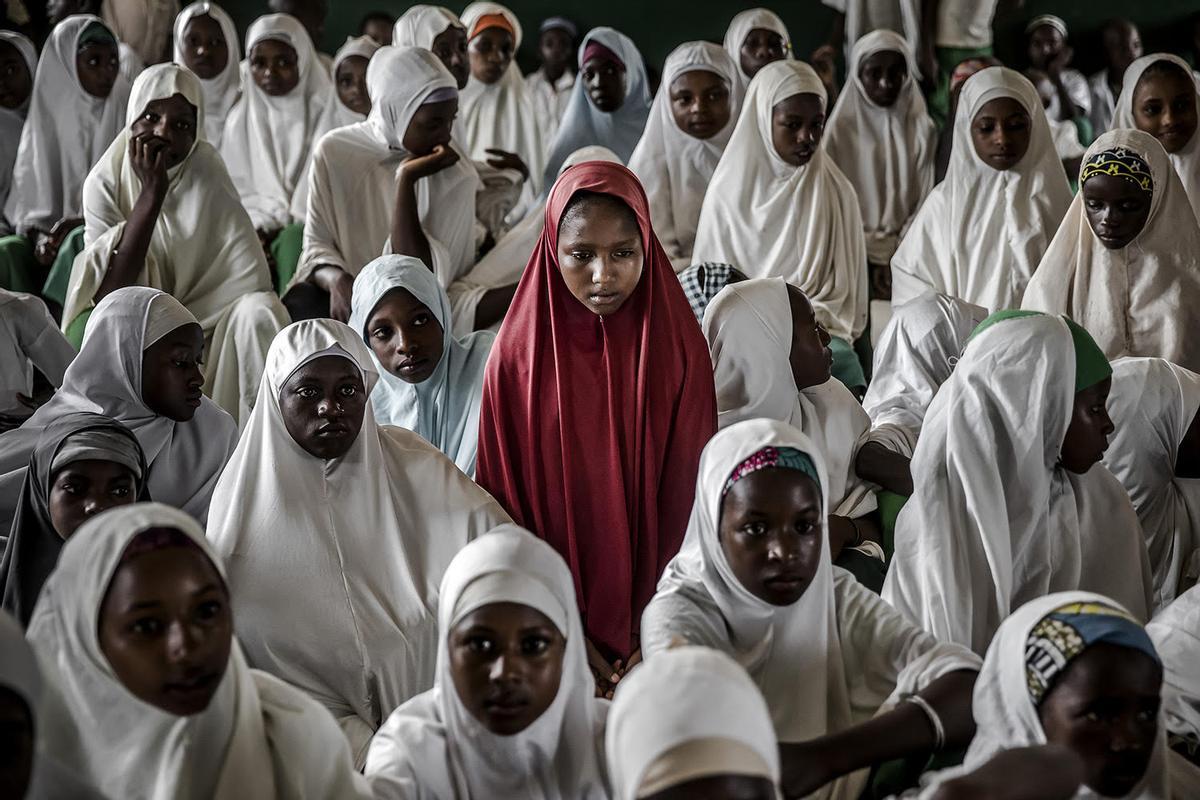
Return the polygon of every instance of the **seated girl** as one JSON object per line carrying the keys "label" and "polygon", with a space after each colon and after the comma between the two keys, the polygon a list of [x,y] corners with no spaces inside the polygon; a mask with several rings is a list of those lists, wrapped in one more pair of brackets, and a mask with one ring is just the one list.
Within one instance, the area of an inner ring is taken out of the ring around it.
{"label": "seated girl", "polygon": [[1193,795],[1200,790],[1200,675],[1194,667],[1200,657],[1200,588],[1193,587],[1160,612],[1145,628],[1163,662],[1164,675],[1163,696],[1164,720],[1171,752],[1168,757],[1173,796],[1183,797]]}
{"label": "seated girl", "polygon": [[188,793],[198,797],[313,798],[370,798],[365,780],[353,770],[348,747],[326,711],[300,691],[271,676],[248,667],[234,636],[234,614],[225,573],[194,518],[161,504],[142,503],[96,516],[70,539],[38,602],[27,637],[41,660],[51,667],[67,710],[74,718],[95,786],[110,797],[173,797]]}
{"label": "seated girl", "polygon": [[543,20],[539,28],[537,48],[540,63],[537,70],[525,76],[525,82],[541,128],[543,141],[548,145],[553,140],[576,79],[574,66],[578,33],[575,23],[563,16],[553,16]]}
{"label": "seated girl", "polygon": [[73,412],[54,421],[44,430],[31,456],[0,568],[0,594],[4,610],[12,614],[23,626],[27,626],[41,588],[56,565],[64,543],[88,519],[110,508],[150,499],[147,490],[147,468],[141,446],[133,433],[119,422],[91,412]]}
{"label": "seated girl", "polygon": [[705,448],[697,481],[695,506],[684,546],[668,566],[642,621],[643,640],[649,667],[677,641],[720,649],[744,664],[765,698],[779,742],[783,794],[788,797],[857,797],[865,786],[868,767],[885,761],[966,746],[974,731],[969,700],[981,660],[962,646],[939,643],[832,564],[827,516],[832,501],[822,453],[798,430],[780,421],[756,419],[722,430]]}
{"label": "seated girl", "polygon": [[1142,533],[1127,493],[1100,462],[1114,428],[1105,408],[1113,374],[1106,358],[1085,330],[1064,318],[1011,310],[992,315],[977,328],[952,373],[930,405],[912,461],[914,493],[898,516],[893,557],[882,595],[896,609],[942,641],[956,642],[984,654],[1001,622],[1021,603],[1061,589],[1102,589],[1144,620],[1152,609],[1152,577]]}
{"label": "seated girl", "polygon": [[[14,31],[0,30],[0,66],[4,75],[4,96],[0,103],[0,198],[0,236],[10,236],[15,229],[5,216],[4,210],[12,182],[14,166],[22,130],[30,107],[38,55],[34,44],[28,37]],[[0,286],[23,291],[34,287],[15,285],[11,278],[0,276]]]}
{"label": "seated girl", "polygon": [[862,219],[855,190],[821,145],[826,115],[826,89],[811,67],[799,61],[769,63],[755,76],[743,106],[739,123],[711,180],[703,203],[694,250],[694,261],[732,263],[752,277],[780,277],[801,289],[815,308],[818,322],[829,332],[838,358],[834,370],[838,378],[853,390],[865,390],[866,379],[851,345],[866,328],[868,303],[867,262]]}
{"label": "seated girl", "polygon": [[724,49],[739,68],[739,81],[744,92],[748,84],[764,66],[770,63],[794,58],[790,36],[784,23],[774,12],[764,8],[755,8],[739,12],[732,19],[723,40]]}
{"label": "seated girl", "polygon": [[710,42],[687,42],[675,48],[668,57],[663,69],[662,87],[655,98],[645,130],[629,162],[630,169],[638,175],[648,195],[654,227],[676,270],[680,271],[690,265],[701,208],[706,189],[737,122],[742,91],[737,67],[722,48]]}
{"label": "seated girl", "polygon": [[720,650],[679,644],[661,653],[636,671],[615,695],[606,726],[607,761],[615,800],[684,800],[695,797],[734,797],[744,800],[775,800],[779,795],[779,755],[770,713],[757,686],[737,662]]}
{"label": "seated girl", "polygon": [[369,398],[378,376],[362,337],[343,324],[329,320],[309,320],[286,327],[272,345],[254,412],[216,488],[206,534],[228,570],[228,585],[240,602],[238,629],[249,663],[297,687],[331,711],[350,742],[356,765],[363,765],[372,735],[396,707],[434,685],[437,639],[438,584],[450,560],[466,543],[509,519],[496,502],[458,470],[451,461],[413,432],[376,423]]}
{"label": "seated girl", "polygon": [[19,427],[46,398],[35,392],[35,387],[40,391],[48,387],[52,391],[62,385],[64,372],[76,355],[76,351],[61,333],[43,301],[31,294],[18,293],[0,289],[0,433]]}
{"label": "seated girl", "polygon": [[437,671],[433,688],[393,711],[370,747],[365,770],[375,797],[384,800],[462,800],[466,798],[531,797],[607,800],[610,796],[603,759],[604,725],[608,702],[595,697],[570,569],[551,547],[517,526],[504,524],[464,547],[451,562],[442,579],[438,610]]}
{"label": "seated girl", "polygon": [[205,367],[210,397],[242,425],[248,417],[271,338],[287,323],[286,311],[272,290],[271,274],[252,225],[216,149],[203,139],[203,102],[198,79],[184,67],[164,63],[145,70],[135,82],[126,131],[119,135],[93,170],[84,186],[85,250],[76,258],[64,306],[63,327],[75,344],[82,340],[87,318],[95,304],[114,291],[134,284],[166,290],[195,315],[204,333]]}
{"label": "seated girl", "polygon": [[1200,266],[1200,231],[1184,190],[1163,149],[1148,133],[1119,129],[1104,134],[1088,149],[1080,176],[1081,188],[1025,291],[1021,307],[1066,315],[1091,331],[1107,357],[1142,356],[1163,358],[1200,372]]}
{"label": "seated girl", "polygon": [[370,111],[371,101],[366,82],[366,75],[370,60],[381,46],[369,36],[350,37],[335,54],[332,62],[331,71],[338,98],[338,103],[333,128],[365,121]]}
{"label": "seated girl", "polygon": [[892,261],[892,301],[899,305],[931,290],[993,311],[1016,307],[1072,200],[1062,163],[1054,149],[1042,105],[1034,87],[1021,74],[1002,67],[989,67],[975,73],[962,85],[953,124],[953,146],[945,179],[926,198]]}
{"label": "seated girl", "polygon": [[205,139],[220,150],[226,116],[241,95],[240,44],[233,20],[225,10],[215,3],[202,0],[190,4],[179,13],[174,22],[174,62],[186,67],[199,78],[205,113],[204,131]]}
{"label": "seated girl", "polygon": [[379,377],[371,396],[375,420],[381,425],[393,425],[411,430],[446,454],[468,477],[474,477],[479,429],[479,415],[484,369],[496,335],[489,332],[470,333],[460,339],[453,334],[450,304],[445,291],[425,264],[410,256],[390,255],[371,261],[355,279],[350,327],[370,346]]}

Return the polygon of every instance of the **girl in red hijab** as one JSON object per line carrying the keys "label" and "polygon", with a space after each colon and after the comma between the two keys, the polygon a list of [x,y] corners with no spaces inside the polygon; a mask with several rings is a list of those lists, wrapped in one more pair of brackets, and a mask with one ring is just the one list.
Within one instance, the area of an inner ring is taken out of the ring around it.
{"label": "girl in red hijab", "polygon": [[701,450],[717,428],[712,367],[705,341],[669,260],[652,229],[646,194],[634,174],[621,165],[588,161],[565,170],[548,195],[543,230],[496,341],[484,375],[476,480],[521,524],[552,544],[571,568],[589,642],[589,659],[604,692],[640,659],[638,629],[642,611],[654,593],[658,577],[681,544],[690,512]]}

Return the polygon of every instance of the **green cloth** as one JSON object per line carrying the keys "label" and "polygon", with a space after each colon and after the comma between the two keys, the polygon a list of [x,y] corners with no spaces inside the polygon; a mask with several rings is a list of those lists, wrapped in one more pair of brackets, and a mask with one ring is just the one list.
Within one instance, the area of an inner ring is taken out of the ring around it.
{"label": "green cloth", "polygon": [[980,48],[946,48],[938,47],[935,51],[939,67],[939,81],[934,91],[927,99],[927,104],[930,115],[940,130],[947,124],[950,104],[950,78],[958,64],[969,58],[989,57],[993,55],[992,46]]}
{"label": "green cloth", "polygon": [[102,22],[96,21],[86,25],[76,40],[76,52],[79,52],[87,46],[93,44],[108,44],[116,46],[117,42],[116,37]]}
{"label": "green cloth", "polygon": [[851,344],[845,340],[837,337],[832,337],[829,346],[833,356],[832,375],[840,381],[853,392],[865,389],[867,383],[864,371],[861,363]]}
{"label": "green cloth", "polygon": [[877,493],[877,501],[880,514],[883,537],[882,543],[886,558],[890,561],[894,553],[894,544],[896,521],[900,512],[907,501],[908,497],[884,490]]}
{"label": "green cloth", "polygon": [[64,306],[74,262],[77,255],[85,249],[84,240],[85,227],[81,225],[71,231],[63,241],[42,288],[42,296],[57,303],[60,308]]}
{"label": "green cloth", "polygon": [[86,326],[94,307],[90,307],[78,315],[67,328],[65,335],[68,340],[77,350],[81,349]]}
{"label": "green cloth", "polygon": [[[1072,339],[1075,358],[1075,389],[1076,393],[1099,383],[1112,375],[1111,365],[1103,352],[1084,328],[1065,316],[1060,317],[1067,325]],[[984,330],[1001,321],[1012,319],[1036,316],[1045,316],[1042,312],[1026,310],[1010,309],[993,313],[977,326],[968,339],[968,343]]]}
{"label": "green cloth", "polygon": [[297,269],[303,246],[303,223],[293,223],[282,228],[269,245],[271,255],[274,261],[275,269],[275,288],[277,293],[282,294],[288,287]]}
{"label": "green cloth", "polygon": [[35,256],[34,244],[31,240],[19,235],[0,237],[0,288],[11,291],[37,294],[40,285],[39,274],[41,270]]}

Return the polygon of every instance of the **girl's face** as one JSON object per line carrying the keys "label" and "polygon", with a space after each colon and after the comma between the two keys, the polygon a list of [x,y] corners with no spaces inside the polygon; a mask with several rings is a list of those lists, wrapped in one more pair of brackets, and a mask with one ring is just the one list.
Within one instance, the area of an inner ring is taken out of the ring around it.
{"label": "girl's face", "polygon": [[814,311],[808,299],[798,288],[788,285],[788,293],[792,319],[792,338],[789,355],[790,368],[798,391],[824,383],[830,379],[833,360],[832,352],[829,346],[832,337],[816,319]]}
{"label": "girl's face", "polygon": [[1081,188],[1085,211],[1090,226],[1098,239],[1106,249],[1115,250],[1121,249],[1133,242],[1142,231],[1147,223],[1151,208],[1152,195],[1125,179],[1110,175],[1096,175],[1087,179]]}
{"label": "girl's face", "polygon": [[402,140],[402,145],[406,151],[416,156],[429,155],[438,145],[447,146],[451,140],[453,125],[458,109],[458,98],[421,105],[411,119]]}
{"label": "girl's face", "polygon": [[191,323],[179,327],[160,339],[144,351],[142,357],[142,400],[151,411],[179,422],[190,421],[201,404],[201,391],[204,381],[201,369],[204,341],[203,332],[199,323]]}
{"label": "girl's face", "polygon": [[456,26],[450,26],[433,40],[431,50],[452,74],[460,91],[466,86],[470,75],[467,34],[464,29]]}
{"label": "girl's face", "polygon": [[581,76],[591,101],[598,110],[605,113],[612,113],[620,109],[624,102],[626,93],[625,80],[626,70],[624,66],[608,58],[593,57],[584,63]]}
{"label": "girl's face", "polygon": [[1014,167],[1022,160],[1029,148],[1032,131],[1032,123],[1029,115],[1019,101],[1010,97],[1000,97],[985,103],[973,119],[971,125],[972,142],[976,153],[983,162],[997,171],[1005,171]]}
{"label": "girl's face", "polygon": [[0,796],[18,798],[26,797],[31,782],[35,753],[35,741],[34,720],[28,705],[18,693],[6,687],[0,686]]}
{"label": "girl's face", "polygon": [[183,34],[182,51],[184,65],[203,80],[210,80],[220,75],[227,65],[229,56],[228,44],[220,25],[213,17],[203,14],[192,18],[185,27]]}
{"label": "girl's face", "polygon": [[510,32],[498,27],[489,27],[480,32],[469,42],[468,51],[471,75],[484,84],[494,84],[500,80],[511,63],[515,53],[514,40]]}
{"label": "girl's face", "polygon": [[698,69],[682,73],[673,80],[669,87],[670,106],[675,123],[680,130],[697,139],[705,140],[714,136],[726,127],[732,115],[729,85],[722,77],[711,71]]}
{"label": "girl's face", "polygon": [[1143,55],[1143,47],[1138,29],[1130,22],[1126,20],[1118,20],[1104,28],[1103,34],[1103,46],[1107,65],[1118,75],[1123,75],[1125,71],[1132,62]]}
{"label": "girl's face", "polygon": [[88,519],[110,508],[134,503],[137,496],[137,483],[133,473],[125,466],[111,461],[86,459],[68,463],[52,476],[48,504],[49,515],[54,529],[61,539],[66,540]]}
{"label": "girl's face", "polygon": [[6,41],[0,41],[0,107],[8,109],[18,109],[30,98],[32,91],[32,76],[25,60],[16,47]]}
{"label": "girl's face", "polygon": [[719,534],[722,550],[732,571],[742,586],[758,598],[774,606],[789,606],[800,599],[814,578],[821,555],[822,519],[821,497],[816,482],[800,471],[783,468],[765,468],[752,473],[735,482],[722,500]]}
{"label": "girl's face", "polygon": [[465,616],[449,631],[450,668],[455,689],[464,706],[489,732],[501,736],[512,736],[525,730],[549,708],[559,691],[565,648],[565,638],[550,619],[534,608],[517,603],[503,602],[485,605]]}
{"label": "girl's face", "polygon": [[816,152],[822,138],[826,119],[823,100],[817,95],[812,93],[801,93],[787,98],[775,105],[772,110],[772,140],[775,151],[786,163],[796,167],[806,166]]}
{"label": "girl's face", "polygon": [[708,800],[774,800],[779,796],[769,779],[746,775],[731,775],[708,776],[688,781],[647,796],[645,800],[691,800],[698,797],[702,797]]}
{"label": "girl's face", "polygon": [[891,107],[896,103],[908,73],[906,60],[900,53],[893,51],[880,51],[865,58],[859,69],[859,77],[867,97],[871,102],[880,107]]}
{"label": "girl's face", "polygon": [[100,99],[106,99],[111,93],[119,73],[120,64],[117,44],[109,42],[91,42],[78,50],[75,59],[77,75],[81,86],[87,94]]}
{"label": "girl's face", "polygon": [[298,369],[287,379],[280,391],[279,404],[286,428],[294,440],[310,455],[327,460],[344,456],[352,446],[360,432],[366,408],[367,397],[361,371],[349,358],[330,355],[316,358]]}
{"label": "girl's face", "polygon": [[250,50],[250,71],[255,84],[269,96],[285,96],[297,87],[300,77],[297,52],[291,45],[278,40],[265,39],[256,43]]}
{"label": "girl's face", "polygon": [[743,72],[752,79],[767,64],[785,59],[787,54],[783,37],[779,34],[768,29],[756,28],[750,31],[743,40],[739,53],[740,66]]}
{"label": "girl's face", "polygon": [[1108,643],[1094,645],[1068,665],[1042,700],[1039,716],[1048,743],[1067,746],[1082,759],[1085,769],[1084,785],[1103,797],[1126,797],[1145,776],[1155,743],[1163,670],[1149,656],[1137,650]]}
{"label": "girl's face", "polygon": [[575,298],[592,312],[600,316],[615,314],[635,290],[643,272],[644,254],[640,231],[633,211],[619,199],[606,195],[593,196],[571,201],[559,224],[557,254],[560,270],[567,287]]}
{"label": "girl's face", "polygon": [[1082,390],[1075,395],[1071,420],[1062,445],[1060,457],[1061,465],[1070,472],[1083,475],[1096,463],[1101,460],[1108,445],[1108,438],[1116,428],[1107,412],[1106,405],[1113,381],[1111,377]]}
{"label": "girl's face", "polygon": [[131,124],[131,134],[149,142],[160,143],[165,148],[167,169],[180,165],[191,151],[197,137],[196,110],[182,95],[177,93],[171,97],[150,101],[141,115]]}
{"label": "girl's face", "polygon": [[548,67],[561,70],[569,66],[573,55],[573,41],[566,31],[558,28],[553,28],[539,34],[539,52],[542,62]]}
{"label": "girl's face", "polygon": [[1049,25],[1041,25],[1032,31],[1029,38],[1028,52],[1030,64],[1036,68],[1045,69],[1050,62],[1060,55],[1066,45],[1065,37],[1058,29]]}
{"label": "girl's face", "polygon": [[432,375],[443,355],[444,331],[431,310],[404,289],[393,289],[383,296],[372,312],[365,329],[366,338],[379,361],[390,373],[410,384],[420,384]]}
{"label": "girl's face", "polygon": [[336,74],[336,83],[338,95],[342,104],[356,113],[367,115],[371,109],[371,101],[367,91],[366,78],[368,59],[362,56],[349,56],[339,62]]}
{"label": "girl's face", "polygon": [[1139,80],[1132,99],[1133,118],[1137,128],[1154,136],[1168,153],[1180,152],[1192,139],[1197,129],[1197,99],[1195,83],[1191,77],[1176,68],[1143,75]]}
{"label": "girl's face", "polygon": [[99,644],[117,678],[133,696],[170,714],[187,717],[205,711],[217,690],[228,664],[233,636],[233,624],[228,592],[215,568],[198,548],[173,546],[143,553],[120,565],[113,575],[100,609],[98,632]]}

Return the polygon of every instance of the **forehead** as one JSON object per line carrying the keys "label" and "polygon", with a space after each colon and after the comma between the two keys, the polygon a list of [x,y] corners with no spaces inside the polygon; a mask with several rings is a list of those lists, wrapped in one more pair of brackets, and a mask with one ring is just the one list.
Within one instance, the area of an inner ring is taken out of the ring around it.
{"label": "forehead", "polygon": [[461,618],[453,627],[457,630],[464,630],[474,627],[485,627],[493,630],[516,629],[524,629],[538,627],[556,628],[552,620],[540,611],[528,605],[514,602],[494,602],[479,607]]}
{"label": "forehead", "polygon": [[862,61],[862,69],[886,69],[907,68],[905,57],[899,52],[892,50],[882,50],[871,54]]}
{"label": "forehead", "polygon": [[986,118],[1006,118],[1018,115],[1029,115],[1022,103],[1015,98],[1006,96],[995,98],[983,104],[975,115],[975,119]]}
{"label": "forehead", "polygon": [[132,479],[133,473],[129,468],[122,464],[112,461],[100,459],[83,459],[68,463],[62,467],[55,473],[56,477],[71,475],[95,479],[102,479],[116,477],[127,477]]}
{"label": "forehead", "polygon": [[799,470],[787,468],[770,467],[757,470],[741,478],[734,483],[725,498],[736,503],[768,508],[781,506],[785,504],[803,507],[819,507],[821,501],[819,488],[813,479]]}
{"label": "forehead", "polygon": [[672,91],[690,90],[695,92],[704,91],[712,88],[725,86],[726,82],[723,77],[712,71],[704,69],[691,69],[676,76],[671,82],[670,87]]}
{"label": "forehead", "polygon": [[623,238],[639,238],[639,230],[635,213],[623,200],[609,195],[590,195],[570,201],[559,223],[559,236],[563,239],[574,239],[592,236],[616,236]]}
{"label": "forehead", "polygon": [[753,28],[747,34],[743,41],[747,43],[754,41],[755,43],[766,42],[772,44],[782,45],[783,39],[782,35],[772,30],[764,28]]}
{"label": "forehead", "polygon": [[160,348],[169,349],[179,348],[202,349],[204,342],[203,330],[198,323],[187,323],[166,334],[147,349],[156,349]]}
{"label": "forehead", "polygon": [[396,286],[390,289],[381,297],[372,310],[370,317],[374,318],[384,313],[393,312],[405,313],[418,310],[428,310],[427,306],[416,298],[408,289]]}
{"label": "forehead", "polygon": [[263,57],[284,57],[297,58],[297,51],[289,44],[280,40],[267,38],[256,42],[251,49],[251,55],[257,55]]}
{"label": "forehead", "polygon": [[205,14],[193,17],[189,20],[185,28],[185,35],[190,34],[216,36],[224,41],[223,31],[218,21],[209,15]]}
{"label": "forehead", "polygon": [[1135,92],[1140,95],[1151,94],[1165,94],[1176,95],[1190,92],[1195,93],[1196,87],[1195,80],[1171,62],[1167,62],[1174,68],[1160,68],[1153,72],[1147,72],[1140,77],[1136,86]]}
{"label": "forehead", "polygon": [[607,69],[623,71],[624,67],[620,63],[615,61],[610,58],[602,56],[594,56],[583,63],[583,69],[591,71],[598,71]]}
{"label": "forehead", "polygon": [[825,104],[817,94],[806,92],[790,96],[775,104],[773,108],[773,113],[781,116],[785,115],[810,117],[823,113]]}
{"label": "forehead", "polygon": [[365,75],[369,62],[367,58],[359,55],[352,55],[344,58],[338,63],[337,72],[339,75],[344,72],[360,73]]}
{"label": "forehead", "polygon": [[798,287],[787,285],[788,301],[793,317],[794,323],[804,322],[815,318],[815,313],[809,300]]}
{"label": "forehead", "polygon": [[160,98],[149,101],[146,105],[146,109],[161,114],[166,114],[170,113],[179,114],[190,114],[194,116],[196,112],[196,108],[180,93],[176,93],[168,98]]}
{"label": "forehead", "polygon": [[1086,198],[1109,199],[1139,196],[1147,193],[1128,179],[1116,175],[1097,174],[1087,177],[1081,188]]}
{"label": "forehead", "polygon": [[1031,32],[1031,40],[1041,44],[1055,44],[1063,42],[1064,38],[1062,34],[1058,29],[1048,25],[1040,25]]}
{"label": "forehead", "polygon": [[513,37],[510,32],[502,28],[495,26],[491,26],[479,32],[471,41],[483,40],[493,44],[506,44],[513,42]]}
{"label": "forehead", "polygon": [[79,48],[77,52],[77,57],[83,57],[113,55],[117,54],[117,48],[115,44],[110,42],[95,41],[97,42],[91,42]]}
{"label": "forehead", "polygon": [[152,595],[158,598],[185,596],[195,591],[197,583],[214,581],[223,591],[225,587],[215,567],[198,547],[171,545],[139,554],[131,559],[120,563],[114,571],[109,585],[108,596],[116,595],[134,599],[140,596]]}
{"label": "forehead", "polygon": [[338,355],[325,355],[312,360],[295,370],[287,380],[288,384],[307,381],[312,382],[337,381],[351,378],[362,379],[361,371],[349,358]]}

